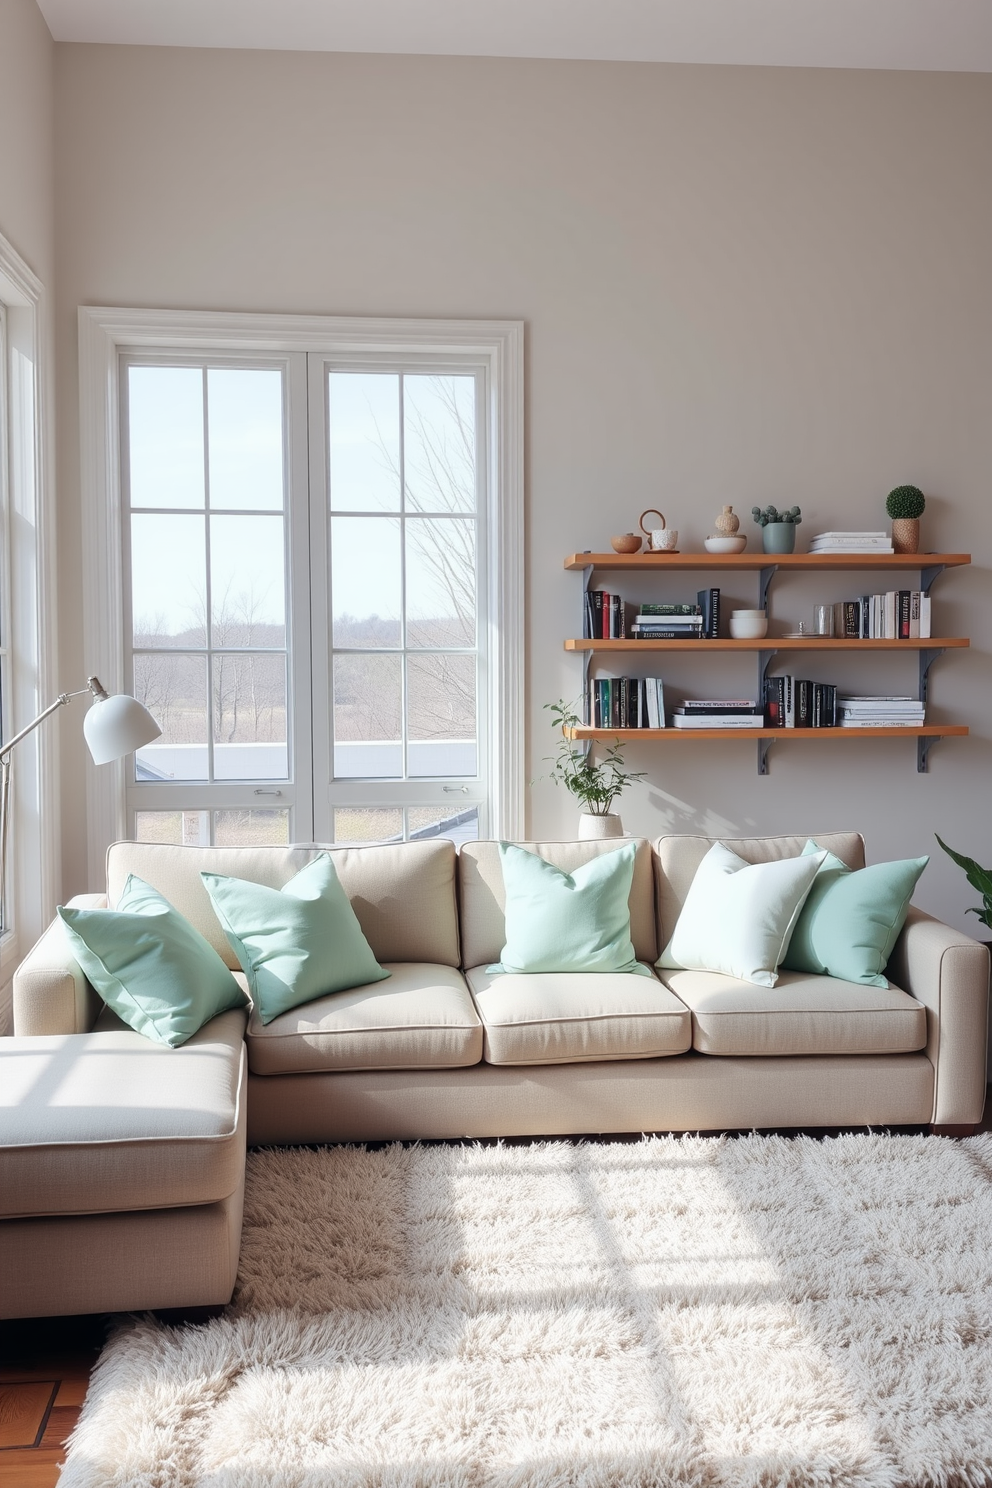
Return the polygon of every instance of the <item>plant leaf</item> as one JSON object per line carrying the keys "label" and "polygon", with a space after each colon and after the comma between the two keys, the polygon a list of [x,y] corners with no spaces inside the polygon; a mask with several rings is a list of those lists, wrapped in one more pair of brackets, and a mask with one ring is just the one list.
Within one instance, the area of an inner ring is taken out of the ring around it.
{"label": "plant leaf", "polygon": [[939,835],[935,833],[936,839],[941,847],[964,872],[970,885],[983,895],[987,906],[992,902],[992,871],[984,869],[973,859],[955,851],[940,839]]}

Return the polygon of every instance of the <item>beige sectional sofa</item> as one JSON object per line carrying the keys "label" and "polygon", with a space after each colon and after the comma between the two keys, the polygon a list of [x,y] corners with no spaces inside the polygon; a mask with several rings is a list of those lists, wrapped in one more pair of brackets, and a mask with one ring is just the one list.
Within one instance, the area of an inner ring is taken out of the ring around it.
{"label": "beige sectional sofa", "polygon": [[[920,1124],[961,1131],[981,1120],[984,1096],[989,957],[983,946],[913,909],[889,965],[894,985],[883,989],[785,972],[772,990],[711,973],[493,975],[504,942],[503,885],[497,844],[437,842],[329,850],[370,945],[391,976],[383,982],[317,999],[262,1025],[254,1013],[225,1012],[177,1051],[151,1044],[103,1009],[67,949],[59,921],[48,930],[14,977],[15,1035],[1,1047],[0,1315],[199,1306],[225,1301],[234,1286],[240,1230],[245,1145],[620,1132]],[[233,970],[238,967],[199,876],[202,869],[281,887],[321,848],[200,849],[120,842],[109,850],[107,898],[86,895],[75,904],[115,904],[130,872],[154,885],[206,936]],[[651,966],[669,938],[696,868],[713,839],[675,836],[638,844],[630,902],[632,939],[638,959]],[[728,845],[751,863],[798,855],[806,836],[730,840]],[[527,844],[567,872],[619,843]],[[864,843],[856,833],[827,833],[816,839],[855,869],[864,865]]]}

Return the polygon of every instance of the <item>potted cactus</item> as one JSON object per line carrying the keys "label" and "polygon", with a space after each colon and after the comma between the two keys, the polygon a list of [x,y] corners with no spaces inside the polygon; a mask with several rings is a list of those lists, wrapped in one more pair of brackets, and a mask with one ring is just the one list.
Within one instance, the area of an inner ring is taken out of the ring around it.
{"label": "potted cactus", "polygon": [[752,516],[762,530],[763,551],[767,553],[784,554],[793,552],[795,547],[796,528],[802,521],[801,510],[797,505],[784,512],[779,512],[775,506],[769,505],[762,511],[758,506],[752,507]]}
{"label": "potted cactus", "polygon": [[925,509],[925,496],[917,486],[903,485],[892,489],[886,500],[886,510],[892,521],[892,542],[895,553],[918,553],[920,540],[919,519]]}

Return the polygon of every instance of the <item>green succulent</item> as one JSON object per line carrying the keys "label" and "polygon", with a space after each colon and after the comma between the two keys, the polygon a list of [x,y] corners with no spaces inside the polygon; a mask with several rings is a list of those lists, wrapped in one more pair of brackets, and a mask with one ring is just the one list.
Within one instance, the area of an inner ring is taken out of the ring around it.
{"label": "green succulent", "polygon": [[919,518],[923,513],[925,506],[925,498],[923,493],[918,487],[911,485],[903,485],[895,488],[890,492],[886,500],[886,511],[892,519]]}
{"label": "green succulent", "polygon": [[802,520],[800,507],[795,506],[785,512],[779,512],[775,506],[769,505],[763,511],[755,505],[752,509],[752,516],[757,524],[762,528],[772,523],[786,523],[796,525],[800,524]]}

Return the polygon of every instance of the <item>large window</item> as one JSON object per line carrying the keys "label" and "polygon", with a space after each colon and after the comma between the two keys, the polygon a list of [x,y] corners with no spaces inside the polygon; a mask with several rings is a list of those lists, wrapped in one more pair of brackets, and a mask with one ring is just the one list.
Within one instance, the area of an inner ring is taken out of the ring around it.
{"label": "large window", "polygon": [[189,844],[304,841],[369,842],[443,835],[457,839],[521,831],[519,327],[486,328],[497,336],[407,329],[399,345],[383,345],[381,332],[363,339],[361,322],[310,322],[305,347],[292,334],[233,349],[224,335],[143,333],[105,323],[129,312],[85,311],[83,381],[102,355],[117,379],[119,503],[95,515],[119,530],[121,678],[160,720],[163,736],[141,750],[123,777],[123,831],[138,838]]}

